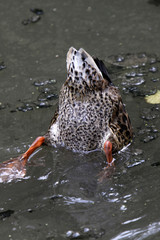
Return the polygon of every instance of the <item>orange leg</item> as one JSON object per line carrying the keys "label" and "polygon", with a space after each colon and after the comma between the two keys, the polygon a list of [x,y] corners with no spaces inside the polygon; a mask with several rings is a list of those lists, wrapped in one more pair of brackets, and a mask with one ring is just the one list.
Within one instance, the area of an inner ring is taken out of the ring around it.
{"label": "orange leg", "polygon": [[112,155],[112,143],[111,142],[107,140],[104,144],[104,152],[105,152],[108,164],[108,166],[114,166],[114,163],[112,163],[113,158]]}
{"label": "orange leg", "polygon": [[45,137],[41,136],[37,137],[36,139],[32,144],[28,150],[23,154],[21,158],[23,161],[24,166],[25,166],[30,155],[38,148],[44,143],[45,139]]}
{"label": "orange leg", "polygon": [[25,176],[26,172],[25,167],[27,163],[29,156],[39,147],[44,143],[45,139],[45,137],[41,136],[39,137],[37,137],[35,141],[32,144],[28,150],[23,154],[16,158],[11,159],[0,164],[0,182],[9,181],[10,181],[17,178],[21,178]]}
{"label": "orange leg", "polygon": [[107,159],[108,165],[108,166],[103,169],[104,170],[100,172],[98,181],[101,182],[106,179],[110,177],[111,175],[112,177],[113,172],[115,168],[114,169],[114,164],[112,154],[112,143],[110,141],[106,141],[104,144],[104,151]]}

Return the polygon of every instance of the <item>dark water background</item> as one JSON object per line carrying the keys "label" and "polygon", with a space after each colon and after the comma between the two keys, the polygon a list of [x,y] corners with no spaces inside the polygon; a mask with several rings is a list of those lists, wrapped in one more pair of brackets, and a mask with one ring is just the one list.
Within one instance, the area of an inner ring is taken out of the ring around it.
{"label": "dark water background", "polygon": [[[104,60],[108,68],[114,83],[119,87],[134,127],[135,136],[133,144],[123,152],[115,154],[116,164],[116,169],[112,176],[101,183],[98,182],[98,175],[105,165],[105,158],[101,152],[93,152],[86,155],[73,153],[63,148],[57,149],[46,147],[41,148],[30,160],[25,179],[5,184],[0,184],[0,239],[6,240],[37,239],[59,239],[110,239],[114,240],[125,239],[152,239],[156,240],[160,239],[160,201],[159,178],[160,173],[159,144],[159,122],[160,106],[147,104],[144,99],[144,95],[155,93],[160,87],[160,46],[160,1],[148,0],[100,0],[81,0],[53,1],[49,0],[29,1],[0,1],[0,125],[0,162],[23,153],[36,137],[45,134],[57,104],[60,88],[66,77],[66,54],[70,46],[77,48],[82,47],[91,54]],[[37,18],[37,15],[30,11],[30,8],[38,8],[45,11],[40,20],[32,19],[35,23],[30,22],[33,16]]]}

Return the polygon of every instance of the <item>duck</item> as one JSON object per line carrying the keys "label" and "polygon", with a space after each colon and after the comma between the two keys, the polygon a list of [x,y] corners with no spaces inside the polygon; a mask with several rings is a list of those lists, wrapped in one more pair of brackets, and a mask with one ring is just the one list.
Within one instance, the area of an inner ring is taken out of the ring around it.
{"label": "duck", "polygon": [[123,103],[122,98],[118,89],[111,80],[106,67],[102,60],[91,57],[82,47],[78,50],[71,46],[66,56],[67,70],[67,77],[60,90],[58,107],[54,114],[47,132],[44,136],[39,136],[31,145],[27,151],[17,158],[11,159],[0,164],[0,176],[3,175],[5,180],[12,173],[12,178],[23,177],[25,176],[26,172],[25,168],[29,157],[35,150],[43,144],[56,147],[63,146],[73,151],[87,153],[94,150],[100,150],[105,154],[108,165],[108,167],[113,165],[113,154],[129,144],[132,140],[133,136],[133,132],[130,119]]}

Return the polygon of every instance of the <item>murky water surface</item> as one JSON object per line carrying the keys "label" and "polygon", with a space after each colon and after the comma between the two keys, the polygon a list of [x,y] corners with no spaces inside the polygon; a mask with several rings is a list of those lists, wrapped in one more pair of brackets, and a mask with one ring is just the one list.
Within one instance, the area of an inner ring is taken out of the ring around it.
{"label": "murky water surface", "polygon": [[135,134],[133,143],[125,150],[114,155],[116,162],[116,170],[100,184],[98,175],[105,166],[105,158],[101,152],[94,152],[87,154],[77,154],[62,148],[56,149],[49,147],[43,147],[32,156],[24,179],[5,184],[0,184],[0,239],[84,239],[110,239],[114,240],[125,239],[151,239],[158,240],[160,236],[160,217],[159,208],[160,204],[159,181],[160,168],[159,149],[160,144],[159,130],[160,105],[153,105],[146,103],[144,97],[155,93],[160,87],[160,50],[159,46],[160,38],[160,8],[158,0],[146,1],[129,1],[125,0],[113,1],[90,1],[70,1],[27,1],[23,3],[8,0],[0,3],[0,20],[1,37],[0,60],[0,158],[1,162],[24,152],[37,135],[43,135],[46,131],[57,104],[59,90],[66,77],[65,59],[68,48],[73,45],[77,48],[83,47],[91,54],[104,60],[115,85],[119,87],[124,102],[131,118]]}

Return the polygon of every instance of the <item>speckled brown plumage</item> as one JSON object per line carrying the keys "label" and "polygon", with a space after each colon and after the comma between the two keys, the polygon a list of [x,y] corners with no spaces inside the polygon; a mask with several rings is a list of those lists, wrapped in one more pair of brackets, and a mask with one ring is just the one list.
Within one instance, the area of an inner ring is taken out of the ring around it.
{"label": "speckled brown plumage", "polygon": [[122,99],[118,89],[112,83],[108,75],[106,68],[103,63],[103,62],[97,59],[94,60],[89,54],[82,49],[77,50],[73,48],[70,48],[67,57],[67,78],[60,91],[59,102],[59,108],[52,120],[50,127],[46,136],[46,143],[53,145],[63,145],[70,149],[77,151],[88,151],[96,149],[103,149],[104,143],[107,139],[113,144],[113,152],[117,151],[128,145],[132,138],[132,129],[129,117],[122,102]]}

